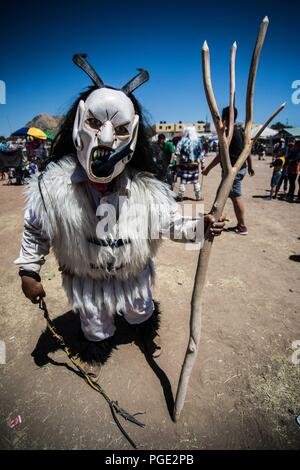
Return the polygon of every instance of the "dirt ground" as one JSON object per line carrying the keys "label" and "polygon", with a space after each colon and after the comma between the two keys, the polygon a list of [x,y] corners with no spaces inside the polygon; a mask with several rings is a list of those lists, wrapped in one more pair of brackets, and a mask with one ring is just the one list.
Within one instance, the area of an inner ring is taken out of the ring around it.
{"label": "dirt ground", "polygon": [[[198,252],[187,250],[184,244],[164,241],[157,258],[157,275],[154,298],[160,304],[163,353],[158,359],[147,361],[132,337],[120,336],[120,344],[103,368],[100,382],[108,394],[130,412],[147,412],[140,418],[147,425],[143,429],[126,422],[125,427],[133,439],[147,449],[300,449],[300,429],[294,418],[300,414],[300,366],[292,363],[292,342],[300,339],[299,305],[300,301],[300,205],[278,200],[266,201],[271,174],[267,161],[258,161],[254,156],[255,178],[246,177],[243,186],[249,235],[244,237],[227,232],[215,240],[205,293],[200,351],[192,376],[184,409],[178,423],[172,422],[170,415],[189,332],[190,299]],[[0,339],[6,343],[6,365],[0,365],[0,449],[131,449],[113,421],[108,406],[102,398],[85,384],[81,378],[65,366],[66,358],[45,332],[45,322],[40,311],[23,296],[17,271],[12,263],[18,254],[23,223],[23,187],[7,186],[0,182],[1,281],[1,328]],[[71,332],[78,327],[78,321],[68,306],[54,258],[50,255],[42,271],[49,311],[67,341],[73,341]],[[219,178],[219,170],[215,169],[204,182],[205,209],[209,209]],[[230,220],[229,226],[235,223],[231,202],[227,202],[225,213]],[[9,426],[10,420],[20,414],[23,422],[13,430]],[[190,187],[186,196],[194,196]]]}

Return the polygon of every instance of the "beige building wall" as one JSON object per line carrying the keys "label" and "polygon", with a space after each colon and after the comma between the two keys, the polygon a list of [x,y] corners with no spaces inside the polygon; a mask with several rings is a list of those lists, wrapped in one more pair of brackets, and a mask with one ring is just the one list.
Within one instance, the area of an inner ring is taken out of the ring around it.
{"label": "beige building wall", "polygon": [[163,124],[165,123],[160,123],[155,125],[156,131],[156,133],[171,132],[175,132],[175,124],[169,123]]}
{"label": "beige building wall", "polygon": [[193,126],[195,127],[197,132],[201,133],[205,132],[210,131],[210,127],[210,126],[209,122],[207,125],[209,128],[207,131],[206,129],[206,125],[205,123],[159,123],[155,124],[155,129],[157,134],[167,132],[179,132],[177,133],[183,132],[184,128]]}

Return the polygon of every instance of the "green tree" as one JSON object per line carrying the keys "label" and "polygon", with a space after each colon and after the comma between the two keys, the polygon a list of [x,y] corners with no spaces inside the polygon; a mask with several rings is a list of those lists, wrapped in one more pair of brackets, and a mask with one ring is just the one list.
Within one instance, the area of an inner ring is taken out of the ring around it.
{"label": "green tree", "polygon": [[277,122],[271,126],[272,129],[280,131],[284,129],[285,128],[291,128],[294,126],[284,124],[281,122],[279,121]]}

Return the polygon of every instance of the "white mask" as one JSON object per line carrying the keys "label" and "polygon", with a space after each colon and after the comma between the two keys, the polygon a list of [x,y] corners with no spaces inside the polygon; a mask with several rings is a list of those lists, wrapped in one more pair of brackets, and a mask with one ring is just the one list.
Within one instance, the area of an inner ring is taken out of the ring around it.
{"label": "white mask", "polygon": [[135,112],[133,104],[123,91],[106,88],[101,88],[91,93],[85,101],[81,100],[78,106],[73,128],[73,140],[77,151],[78,159],[86,172],[89,179],[94,182],[103,183],[108,183],[122,172],[134,153],[137,138],[139,117]]}
{"label": "white mask", "polygon": [[116,90],[105,86],[102,80],[86,59],[86,54],[75,54],[72,61],[87,74],[98,88],[89,95],[86,101],[81,100],[78,106],[73,127],[73,140],[79,160],[87,175],[90,180],[97,183],[108,183],[121,173],[133,155],[136,145],[139,121],[139,117],[135,112],[133,103],[128,95],[150,78],[148,72],[139,68],[139,73],[123,86],[121,90]]}

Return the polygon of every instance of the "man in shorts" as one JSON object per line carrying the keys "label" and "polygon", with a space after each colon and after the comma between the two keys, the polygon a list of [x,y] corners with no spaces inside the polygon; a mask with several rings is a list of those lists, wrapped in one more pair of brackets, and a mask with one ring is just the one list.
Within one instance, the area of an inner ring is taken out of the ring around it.
{"label": "man in shorts", "polygon": [[[235,214],[237,221],[237,225],[233,227],[228,228],[229,231],[233,231],[238,234],[242,235],[246,235],[249,233],[245,223],[245,208],[242,196],[242,181],[247,172],[247,165],[248,167],[248,175],[253,176],[255,171],[253,170],[251,156],[247,157],[247,163],[245,162],[235,177],[229,196],[232,201]],[[244,147],[244,134],[242,129],[236,125],[235,125],[232,139],[229,148],[231,164],[234,165],[238,159]],[[201,173],[206,176],[210,171],[213,168],[219,163],[222,163],[219,153],[213,160]],[[224,125],[228,130],[229,122],[229,107],[225,107],[222,112],[222,120]],[[234,121],[236,121],[237,115],[237,109],[234,107]]]}

